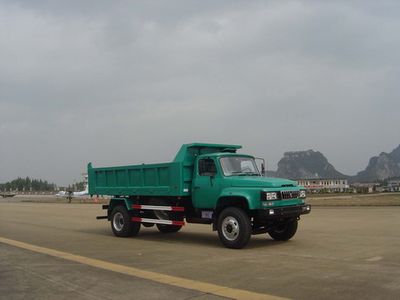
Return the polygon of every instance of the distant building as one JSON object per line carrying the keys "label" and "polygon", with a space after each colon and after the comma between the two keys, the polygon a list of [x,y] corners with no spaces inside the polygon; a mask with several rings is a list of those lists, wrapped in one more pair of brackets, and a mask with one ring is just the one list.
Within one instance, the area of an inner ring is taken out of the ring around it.
{"label": "distant building", "polygon": [[381,192],[384,191],[380,189],[380,184],[378,183],[353,183],[351,187],[354,193],[370,193],[377,192]]}
{"label": "distant building", "polygon": [[400,190],[400,180],[389,180],[387,186],[387,191],[390,192],[399,192]]}
{"label": "distant building", "polygon": [[317,193],[322,191],[327,192],[343,192],[348,191],[349,187],[347,179],[300,179],[296,180],[298,184],[304,186],[308,191]]}

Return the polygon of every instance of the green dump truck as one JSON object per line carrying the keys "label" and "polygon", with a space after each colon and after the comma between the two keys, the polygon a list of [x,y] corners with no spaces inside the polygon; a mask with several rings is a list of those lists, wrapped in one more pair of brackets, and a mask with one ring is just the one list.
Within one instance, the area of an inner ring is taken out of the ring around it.
{"label": "green dump truck", "polygon": [[293,237],[297,230],[300,215],[310,213],[311,206],[305,204],[306,193],[304,188],[290,180],[264,177],[264,163],[261,163],[261,173],[258,169],[255,156],[236,153],[242,147],[238,145],[192,143],[183,145],[172,162],[168,163],[135,165],[112,167],[93,168],[91,163],[88,164],[89,195],[108,195],[112,197],[108,205],[103,205],[103,209],[107,210],[107,215],[96,218],[109,220],[114,234],[119,237],[137,236],[141,226],[150,227],[156,225],[159,231],[165,233],[178,232],[185,223],[211,224],[214,231],[218,231],[221,242],[228,248],[242,248],[247,244],[252,234],[269,234],[274,240],[285,241]]}

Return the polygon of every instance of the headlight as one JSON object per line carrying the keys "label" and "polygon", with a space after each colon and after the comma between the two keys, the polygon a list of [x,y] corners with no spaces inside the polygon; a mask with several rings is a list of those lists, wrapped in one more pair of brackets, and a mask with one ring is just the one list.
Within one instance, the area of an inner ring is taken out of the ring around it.
{"label": "headlight", "polygon": [[304,190],[300,190],[299,197],[300,198],[306,198],[306,191]]}
{"label": "headlight", "polygon": [[275,192],[267,192],[266,195],[266,200],[277,200],[278,198],[277,193]]}
{"label": "headlight", "polygon": [[264,201],[279,200],[279,192],[270,192],[262,191],[261,194],[261,200]]}

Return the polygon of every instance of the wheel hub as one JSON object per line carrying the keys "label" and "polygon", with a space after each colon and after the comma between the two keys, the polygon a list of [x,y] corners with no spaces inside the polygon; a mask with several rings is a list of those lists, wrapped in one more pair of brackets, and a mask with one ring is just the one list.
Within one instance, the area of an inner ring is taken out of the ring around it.
{"label": "wheel hub", "polygon": [[118,212],[114,215],[113,220],[113,224],[114,228],[118,231],[121,231],[123,229],[124,225],[124,220],[123,216],[121,212]]}
{"label": "wheel hub", "polygon": [[222,222],[222,233],[225,238],[230,241],[232,241],[236,240],[239,234],[240,230],[239,224],[236,218],[235,218],[231,216],[227,216]]}

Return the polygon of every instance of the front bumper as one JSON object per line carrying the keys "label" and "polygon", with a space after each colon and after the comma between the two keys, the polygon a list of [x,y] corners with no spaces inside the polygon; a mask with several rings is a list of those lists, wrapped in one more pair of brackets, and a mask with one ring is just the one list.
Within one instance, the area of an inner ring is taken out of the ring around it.
{"label": "front bumper", "polygon": [[297,217],[304,214],[309,214],[311,211],[311,205],[306,204],[304,205],[289,206],[283,207],[279,207],[262,210],[258,210],[258,215],[263,219],[287,218]]}

